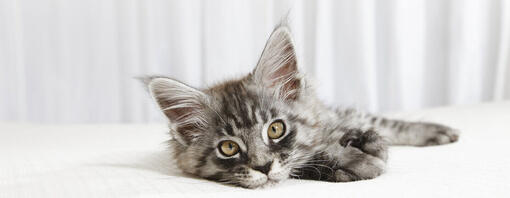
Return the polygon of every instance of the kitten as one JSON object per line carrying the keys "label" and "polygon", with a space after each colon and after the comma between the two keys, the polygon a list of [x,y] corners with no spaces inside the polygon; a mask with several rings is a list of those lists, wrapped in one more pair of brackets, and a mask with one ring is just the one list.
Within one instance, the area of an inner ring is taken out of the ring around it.
{"label": "kitten", "polygon": [[249,74],[241,78],[224,82],[206,89],[197,89],[170,78],[153,76],[145,79],[151,94],[169,120],[170,133],[173,138],[170,143],[174,151],[174,157],[179,167],[185,172],[223,183],[249,188],[255,188],[290,178],[309,179],[336,182],[344,182],[375,178],[385,171],[388,145],[403,145],[422,146],[446,144],[457,141],[459,132],[446,126],[423,122],[410,122],[388,119],[360,112],[353,109],[332,109],[326,106],[317,99],[313,88],[299,71],[295,50],[289,30],[286,26],[278,26],[272,33],[254,70]]}

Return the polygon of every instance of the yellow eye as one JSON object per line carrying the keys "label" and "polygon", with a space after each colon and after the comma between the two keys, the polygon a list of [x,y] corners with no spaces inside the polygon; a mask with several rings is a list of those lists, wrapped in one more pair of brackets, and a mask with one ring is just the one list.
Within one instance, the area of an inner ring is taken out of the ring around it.
{"label": "yellow eye", "polygon": [[267,130],[268,136],[269,138],[273,139],[277,139],[284,135],[286,129],[284,124],[281,120],[277,120],[270,125]]}
{"label": "yellow eye", "polygon": [[233,141],[229,140],[224,140],[226,141],[221,141],[218,146],[219,146],[219,151],[224,155],[228,157],[232,156],[238,153],[239,152],[239,148],[238,144]]}

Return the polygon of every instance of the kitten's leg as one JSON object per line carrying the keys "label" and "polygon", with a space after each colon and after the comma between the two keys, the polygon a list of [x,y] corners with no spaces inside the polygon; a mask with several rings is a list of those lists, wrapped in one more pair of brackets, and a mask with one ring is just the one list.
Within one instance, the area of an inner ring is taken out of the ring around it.
{"label": "kitten's leg", "polygon": [[381,120],[373,122],[375,127],[379,130],[381,135],[387,138],[391,145],[397,145],[427,146],[435,145],[439,145],[451,143],[458,141],[459,135],[459,131],[443,125],[434,123],[424,122],[409,122],[397,120],[392,120],[384,118],[376,118],[376,120]]}
{"label": "kitten's leg", "polygon": [[344,128],[340,131],[335,131],[343,136],[335,139],[331,138],[326,140],[320,150],[316,151],[312,158],[308,159],[308,161],[298,168],[294,170],[293,178],[303,179],[320,180],[334,182],[345,182],[352,181],[375,178],[384,172],[387,158],[387,142],[379,134],[372,130],[365,132],[358,129],[348,129]]}
{"label": "kitten's leg", "polygon": [[384,171],[388,155],[387,152],[387,142],[378,134],[375,131],[371,130],[365,132],[358,129],[352,129],[343,135],[339,142],[344,148],[340,157],[342,162],[335,172],[335,181],[339,182],[356,181],[356,180],[371,179],[381,175]]}
{"label": "kitten's leg", "polygon": [[452,143],[457,141],[459,137],[459,131],[443,125],[434,123],[424,122],[412,122],[389,119],[383,117],[367,114],[351,109],[337,111],[339,119],[353,126],[361,128],[373,128],[377,129],[377,132],[387,139],[391,145],[402,145],[421,146],[438,145]]}

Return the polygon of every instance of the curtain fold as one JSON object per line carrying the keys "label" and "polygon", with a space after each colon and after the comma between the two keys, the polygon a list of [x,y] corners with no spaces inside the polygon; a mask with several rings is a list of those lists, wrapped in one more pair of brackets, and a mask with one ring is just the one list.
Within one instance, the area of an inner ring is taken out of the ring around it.
{"label": "curtain fold", "polygon": [[142,86],[134,77],[151,74],[168,75],[196,87],[201,87],[249,72],[254,67],[268,37],[275,25],[283,18],[287,17],[294,36],[301,70],[314,79],[320,97],[328,104],[355,107],[374,112],[403,111],[447,105],[465,104],[510,99],[510,3],[505,0],[302,0],[293,1],[195,0],[0,0],[0,121],[58,123],[136,122],[163,121],[163,117]]}

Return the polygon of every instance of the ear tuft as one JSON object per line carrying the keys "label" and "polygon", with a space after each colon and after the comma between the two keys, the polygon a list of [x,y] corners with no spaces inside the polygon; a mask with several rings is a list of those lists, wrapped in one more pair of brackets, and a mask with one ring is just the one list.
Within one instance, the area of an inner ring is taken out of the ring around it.
{"label": "ear tuft", "polygon": [[178,81],[164,77],[151,77],[144,80],[147,84],[151,94],[158,104],[160,108],[173,125],[174,124],[176,134],[172,134],[178,141],[184,144],[188,144],[191,142],[202,133],[202,129],[207,125],[207,121],[205,113],[205,108],[207,104],[208,96],[203,92]]}
{"label": "ear tuft", "polygon": [[253,73],[255,82],[260,84],[265,87],[273,89],[275,92],[276,97],[287,101],[297,100],[301,86],[301,81],[298,75],[299,74],[298,70],[296,53],[289,28],[285,26],[278,26],[273,32],[268,40],[261,56]]}

